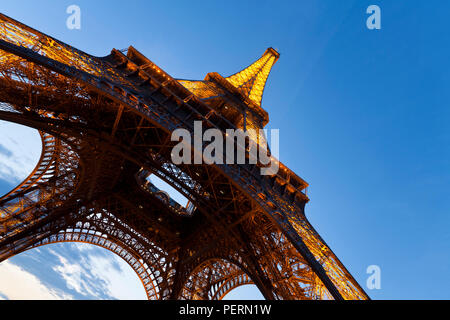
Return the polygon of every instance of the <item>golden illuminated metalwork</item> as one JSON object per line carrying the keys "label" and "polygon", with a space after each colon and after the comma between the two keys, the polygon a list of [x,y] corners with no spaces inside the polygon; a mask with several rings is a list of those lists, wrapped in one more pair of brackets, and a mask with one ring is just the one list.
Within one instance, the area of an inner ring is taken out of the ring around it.
{"label": "golden illuminated metalwork", "polygon": [[[112,50],[111,55],[101,58],[91,56],[5,16],[0,14],[0,119],[36,128],[41,134],[43,149],[38,165],[24,182],[0,199],[0,261],[26,250],[49,243],[73,241],[89,243],[103,247],[119,255],[135,270],[143,284],[149,299],[221,299],[231,290],[243,284],[255,283],[266,299],[368,299],[367,295],[309,223],[304,213],[307,183],[281,163],[279,172],[270,176],[261,176],[258,165],[174,165],[171,160],[171,151],[175,143],[169,138],[174,129],[183,128],[193,133],[193,122],[200,119],[205,127],[223,130],[230,128],[261,129],[268,123],[268,114],[260,105],[265,84],[271,68],[280,55],[270,47],[254,64],[227,78],[210,72],[203,81],[176,80],[131,46],[125,51]],[[155,175],[170,184],[189,200],[189,206],[184,208],[148,182],[149,175]]]}
{"label": "golden illuminated metalwork", "polygon": [[248,67],[237,73],[226,78],[231,84],[240,90],[254,102],[259,106],[261,105],[261,101],[265,85],[269,74],[273,65],[279,57],[278,52],[271,48],[268,48],[261,58]]}

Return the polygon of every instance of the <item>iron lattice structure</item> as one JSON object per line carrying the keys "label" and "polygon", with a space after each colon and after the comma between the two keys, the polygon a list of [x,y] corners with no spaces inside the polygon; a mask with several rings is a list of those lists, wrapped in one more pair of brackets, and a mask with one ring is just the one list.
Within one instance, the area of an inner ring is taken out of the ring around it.
{"label": "iron lattice structure", "polygon": [[[131,46],[126,50],[112,50],[110,55],[98,59],[3,15],[0,15],[0,119],[36,128],[41,133],[43,151],[36,168],[20,185],[0,199],[0,261],[31,248],[57,242],[86,242],[106,248],[123,258],[136,272],[143,284],[149,299],[220,299],[232,289],[245,284],[255,284],[266,299],[369,299],[366,294],[310,224],[304,214],[304,207],[308,200],[305,190],[308,184],[281,163],[279,172],[271,176],[260,175],[260,166],[250,164],[174,165],[171,160],[171,133],[178,128],[184,128],[193,133],[194,120],[201,120],[204,128],[262,128],[268,121],[268,114],[259,106],[269,72],[280,55],[270,47],[254,64],[227,78],[212,72],[202,81],[176,80]],[[159,177],[175,188],[189,200],[189,205],[184,208],[148,181],[151,174]]]}

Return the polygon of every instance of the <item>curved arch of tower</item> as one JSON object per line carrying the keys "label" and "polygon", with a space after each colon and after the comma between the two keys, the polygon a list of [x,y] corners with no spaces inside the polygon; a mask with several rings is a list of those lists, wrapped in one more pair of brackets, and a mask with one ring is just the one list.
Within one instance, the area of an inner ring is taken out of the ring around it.
{"label": "curved arch of tower", "polygon": [[232,290],[240,286],[248,284],[255,284],[255,283],[244,269],[237,264],[223,259],[208,259],[196,267],[191,273],[183,287],[180,298],[188,300],[219,300],[221,299]]}
{"label": "curved arch of tower", "polygon": [[155,281],[154,277],[149,267],[141,260],[139,256],[124,244],[108,235],[104,235],[99,232],[94,233],[90,230],[74,230],[70,229],[50,236],[41,240],[25,250],[31,250],[38,247],[58,243],[84,243],[94,245],[108,250],[123,259],[133,270],[137,275],[143,286],[147,297],[150,300],[157,300],[159,297],[159,289]]}
{"label": "curved arch of tower", "polygon": [[[112,50],[108,56],[100,58],[89,55],[10,18],[0,14],[0,119],[39,129],[43,143],[43,150],[38,165],[24,182],[0,199],[0,261],[31,248],[49,243],[69,241],[87,242],[107,248],[127,261],[140,278],[150,299],[220,299],[235,287],[251,283],[256,284],[266,299],[369,299],[367,295],[307,220],[303,210],[308,198],[304,192],[308,184],[280,162],[279,171],[270,175],[260,175],[260,164],[175,165],[171,160],[171,151],[176,142],[171,140],[171,133],[179,127],[194,133],[194,121],[201,121],[204,128],[233,129],[263,128],[268,123],[268,114],[261,106],[262,95],[270,70],[280,55],[270,47],[255,63],[227,78],[211,72],[202,81],[176,80],[131,46],[125,51]],[[189,200],[189,206],[183,207],[151,183],[147,177],[153,174],[166,181]]]}

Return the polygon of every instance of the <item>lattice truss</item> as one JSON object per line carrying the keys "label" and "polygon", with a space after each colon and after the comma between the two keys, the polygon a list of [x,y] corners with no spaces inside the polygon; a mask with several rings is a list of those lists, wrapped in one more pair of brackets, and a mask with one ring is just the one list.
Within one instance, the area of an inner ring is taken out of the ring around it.
{"label": "lattice truss", "polygon": [[[280,172],[272,176],[261,176],[259,165],[174,165],[171,160],[171,151],[175,143],[169,137],[175,128],[184,128],[193,133],[193,120],[201,120],[205,128],[235,128],[250,125],[261,128],[267,121],[267,115],[260,105],[263,89],[271,67],[279,55],[271,48],[251,66],[228,78],[211,73],[205,81],[189,82],[174,79],[132,47],[125,52],[114,50],[105,58],[95,58],[0,14],[0,119],[28,126],[39,130],[42,140],[42,154],[36,167],[24,182],[0,199],[0,261],[31,248],[57,242],[86,242],[103,247],[119,255],[136,271],[150,299],[221,299],[231,290],[244,284],[256,284],[266,299],[368,299],[367,295],[309,223],[304,214],[304,206],[308,199],[304,192],[307,184],[280,162]],[[152,174],[168,182],[189,200],[190,208],[183,208],[150,185],[147,178]]]}

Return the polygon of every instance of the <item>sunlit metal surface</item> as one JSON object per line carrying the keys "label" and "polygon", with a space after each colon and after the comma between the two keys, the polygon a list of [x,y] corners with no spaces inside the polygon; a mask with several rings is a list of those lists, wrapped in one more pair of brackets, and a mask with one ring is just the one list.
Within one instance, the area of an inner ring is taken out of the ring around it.
{"label": "sunlit metal surface", "polygon": [[[193,133],[193,120],[201,120],[204,126],[223,130],[227,128],[263,128],[268,120],[267,112],[260,107],[265,83],[278,54],[270,48],[253,65],[227,78],[211,72],[203,81],[176,80],[131,46],[126,52],[114,50],[108,56],[101,58],[93,57],[0,14],[0,119],[36,128],[42,133],[43,151],[37,167],[22,184],[0,199],[0,261],[34,247],[54,242],[79,241],[100,245],[116,253],[131,265],[142,281],[149,299],[220,299],[233,288],[254,282],[266,299],[368,299],[367,295],[309,223],[304,214],[304,206],[308,201],[305,191],[308,184],[280,162],[280,171],[272,176],[261,176],[258,165],[173,165],[170,154],[174,144],[169,134],[177,128],[184,128]],[[185,212],[170,198],[143,184],[137,177],[142,172],[155,174],[175,188],[189,200],[191,212]]]}
{"label": "sunlit metal surface", "polygon": [[266,82],[273,65],[279,57],[279,55],[273,48],[268,48],[261,58],[245,69],[231,76],[226,78],[228,81],[241,91],[259,106],[261,103],[263,93]]}

